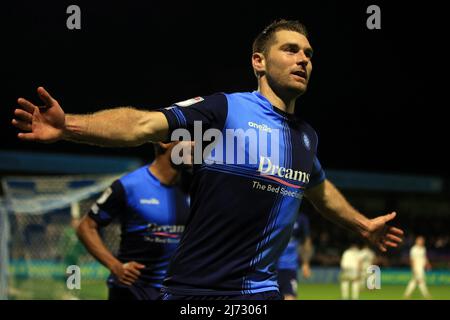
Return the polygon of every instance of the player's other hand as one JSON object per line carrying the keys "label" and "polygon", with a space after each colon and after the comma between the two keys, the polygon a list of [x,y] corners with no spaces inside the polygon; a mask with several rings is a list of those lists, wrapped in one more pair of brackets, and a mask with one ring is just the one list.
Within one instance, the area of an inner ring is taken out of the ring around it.
{"label": "player's other hand", "polygon": [[397,247],[403,240],[404,232],[400,229],[390,226],[387,223],[395,218],[397,212],[392,212],[392,213],[374,218],[374,219],[369,220],[369,223],[367,231],[364,235],[367,240],[373,245],[383,252],[386,252],[388,248],[393,248]]}
{"label": "player's other hand", "polygon": [[307,279],[311,277],[311,272],[310,265],[307,263],[303,264],[302,265],[302,274],[305,279]]}
{"label": "player's other hand", "polygon": [[59,104],[42,86],[37,89],[37,94],[44,104],[43,106],[37,106],[22,97],[18,99],[19,108],[14,110],[14,114],[15,118],[11,121],[13,125],[22,131],[17,135],[21,140],[32,141],[36,141],[46,143],[51,143],[62,139],[65,126],[65,115],[63,110]]}
{"label": "player's other hand", "polygon": [[130,262],[124,263],[119,263],[113,266],[111,270],[111,271],[118,279],[123,284],[131,286],[139,277],[142,273],[138,270],[145,268],[145,265],[132,261]]}

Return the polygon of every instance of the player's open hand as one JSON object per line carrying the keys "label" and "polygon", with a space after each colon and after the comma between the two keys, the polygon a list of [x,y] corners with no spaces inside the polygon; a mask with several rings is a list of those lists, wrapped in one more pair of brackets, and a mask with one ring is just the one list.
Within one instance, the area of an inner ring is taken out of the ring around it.
{"label": "player's open hand", "polygon": [[18,134],[18,138],[28,141],[35,141],[47,143],[51,143],[62,139],[65,126],[65,115],[63,110],[58,103],[43,87],[39,87],[37,91],[39,98],[44,102],[44,106],[37,106],[23,98],[19,98],[17,101],[20,107],[14,110],[15,117],[12,121],[13,125],[22,131]]}
{"label": "player's open hand", "polygon": [[112,268],[112,272],[118,279],[123,284],[131,286],[139,277],[141,274],[139,270],[145,268],[145,265],[138,263],[134,261],[132,261],[122,264],[123,263],[118,264]]}
{"label": "player's open hand", "polygon": [[365,235],[369,242],[383,252],[386,252],[388,248],[393,248],[397,247],[403,240],[404,232],[400,229],[387,225],[388,222],[395,218],[396,214],[397,213],[393,212],[392,213],[372,219],[370,221],[367,234]]}

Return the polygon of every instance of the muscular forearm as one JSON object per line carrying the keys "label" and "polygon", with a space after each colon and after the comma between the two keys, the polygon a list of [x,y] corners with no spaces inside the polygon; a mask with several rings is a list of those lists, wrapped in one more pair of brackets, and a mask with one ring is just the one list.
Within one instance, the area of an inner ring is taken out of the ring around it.
{"label": "muscular forearm", "polygon": [[102,240],[97,230],[86,225],[80,225],[77,230],[77,234],[78,238],[82,241],[87,250],[101,263],[111,271],[115,265],[120,264],[120,261],[107,249]]}
{"label": "muscular forearm", "polygon": [[62,139],[76,142],[109,147],[121,147],[136,146],[148,142],[165,140],[167,121],[161,112],[157,112],[143,111],[127,107],[120,107],[122,108],[109,109],[86,115],[66,115],[65,120],[65,128]]}
{"label": "muscular forearm", "polygon": [[326,218],[338,224],[363,236],[367,236],[369,219],[360,213],[354,208],[351,205],[335,187],[332,183],[327,180],[321,186],[315,188],[322,188],[319,190],[314,190],[310,196],[307,195],[318,211]]}

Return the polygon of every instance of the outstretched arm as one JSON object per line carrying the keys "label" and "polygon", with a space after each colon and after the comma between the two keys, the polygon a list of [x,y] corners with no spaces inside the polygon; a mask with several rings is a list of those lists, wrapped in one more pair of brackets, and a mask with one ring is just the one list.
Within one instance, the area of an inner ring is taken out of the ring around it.
{"label": "outstretched arm", "polygon": [[402,241],[404,231],[386,224],[396,216],[395,212],[372,219],[369,219],[354,209],[334,185],[330,181],[326,180],[324,182],[306,191],[305,195],[323,216],[340,225],[355,232],[366,239],[380,250],[384,252],[390,247],[397,247]]}
{"label": "outstretched arm", "polygon": [[137,146],[150,141],[163,141],[167,139],[168,131],[168,123],[165,117],[161,112],[143,111],[128,107],[124,107],[100,111],[92,114],[82,115],[66,115],[60,105],[43,87],[38,87],[37,92],[39,97],[44,102],[44,106],[37,106],[22,97],[18,99],[19,108],[14,111],[15,117],[11,123],[23,132],[17,135],[22,140],[50,143],[61,140],[65,140],[95,145],[115,147]]}

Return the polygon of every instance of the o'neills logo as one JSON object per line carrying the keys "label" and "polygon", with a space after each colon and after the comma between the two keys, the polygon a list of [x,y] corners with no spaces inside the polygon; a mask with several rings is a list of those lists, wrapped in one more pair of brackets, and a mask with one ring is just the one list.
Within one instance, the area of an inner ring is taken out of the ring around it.
{"label": "o'neills logo", "polygon": [[261,131],[265,131],[270,133],[272,132],[272,128],[269,127],[265,124],[259,124],[249,121],[251,122],[248,122],[249,127],[255,128],[261,130]]}
{"label": "o'neills logo", "polygon": [[305,172],[282,167],[277,165],[272,164],[271,160],[269,158],[261,156],[260,158],[260,162],[258,170],[264,177],[271,179],[287,186],[295,188],[303,188],[303,187],[289,183],[279,178],[283,178],[291,180],[299,181],[305,183],[309,183],[310,176],[311,175]]}

